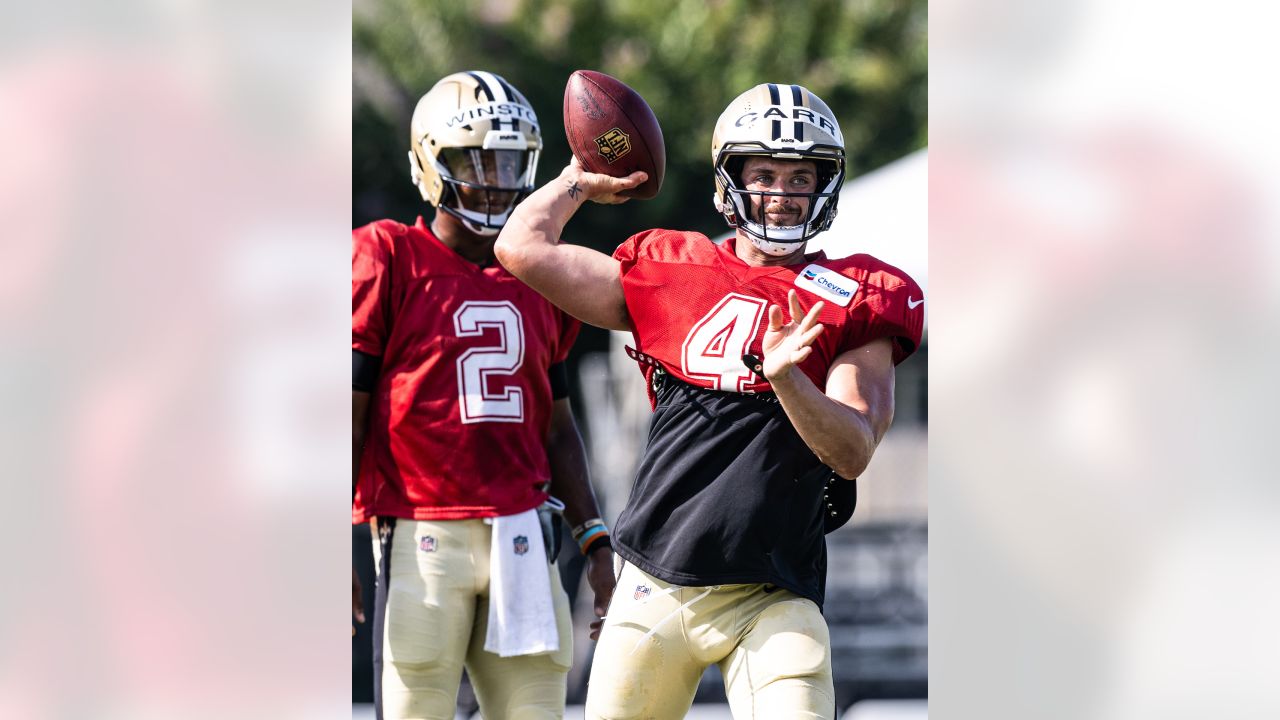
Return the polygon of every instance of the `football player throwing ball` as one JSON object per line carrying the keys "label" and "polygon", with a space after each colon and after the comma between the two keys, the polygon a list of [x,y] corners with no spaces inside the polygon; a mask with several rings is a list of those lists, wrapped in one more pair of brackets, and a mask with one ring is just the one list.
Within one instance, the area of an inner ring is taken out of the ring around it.
{"label": "football player throwing ball", "polygon": [[570,315],[601,327],[629,331],[656,411],[632,492],[610,540],[624,564],[594,657],[587,701],[588,718],[681,718],[687,712],[705,667],[718,663],[735,717],[834,717],[835,709],[828,631],[822,614],[826,559],[824,535],[852,513],[855,478],[862,473],[893,418],[894,367],[916,350],[922,334],[922,291],[905,273],[865,254],[836,260],[806,250],[806,242],[830,226],[846,171],[844,143],[837,120],[822,100],[799,85],[761,84],[740,95],[723,111],[713,134],[714,205],[737,233],[720,246],[697,232],[655,229],[624,239],[612,256],[559,241],[566,224],[585,200],[614,204],[646,178],[641,171],[621,179],[587,172],[575,161],[516,209],[495,246],[499,261]]}

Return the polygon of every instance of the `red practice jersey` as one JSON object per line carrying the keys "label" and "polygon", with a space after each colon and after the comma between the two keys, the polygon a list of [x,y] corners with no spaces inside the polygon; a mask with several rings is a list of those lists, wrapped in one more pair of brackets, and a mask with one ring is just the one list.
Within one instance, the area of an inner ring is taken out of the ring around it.
{"label": "red practice jersey", "polygon": [[370,419],[353,508],[353,522],[360,523],[375,515],[419,519],[458,519],[507,515],[534,508],[548,497],[541,487],[551,478],[546,445],[553,399],[547,368],[564,360],[581,326],[497,264],[480,269],[443,245],[419,218],[414,227],[383,220],[353,231],[353,349],[382,359],[380,378],[371,402]]}
{"label": "red practice jersey", "polygon": [[793,266],[750,267],[734,254],[735,237],[718,246],[701,233],[651,229],[629,238],[613,254],[621,263],[621,277],[638,351],[659,361],[669,373],[693,385],[731,392],[769,392],[770,386],[751,372],[742,361],[744,353],[762,357],[761,344],[768,324],[767,306],[779,304],[787,316],[789,290],[795,288],[805,312],[820,300],[825,304],[817,319],[826,327],[813,344],[814,350],[798,367],[824,392],[828,372],[836,356],[880,338],[893,339],[895,365],[913,353],[921,341],[924,297],[918,285],[903,272],[866,254],[831,260],[819,251]]}

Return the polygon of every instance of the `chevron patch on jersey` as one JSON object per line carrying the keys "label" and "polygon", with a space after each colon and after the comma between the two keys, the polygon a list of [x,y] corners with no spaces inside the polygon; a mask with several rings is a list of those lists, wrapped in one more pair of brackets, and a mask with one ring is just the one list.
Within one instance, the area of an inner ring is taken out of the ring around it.
{"label": "chevron patch on jersey", "polygon": [[810,264],[797,275],[794,285],[799,288],[817,295],[826,300],[842,307],[847,307],[850,303],[859,286],[858,282],[839,273],[817,264]]}

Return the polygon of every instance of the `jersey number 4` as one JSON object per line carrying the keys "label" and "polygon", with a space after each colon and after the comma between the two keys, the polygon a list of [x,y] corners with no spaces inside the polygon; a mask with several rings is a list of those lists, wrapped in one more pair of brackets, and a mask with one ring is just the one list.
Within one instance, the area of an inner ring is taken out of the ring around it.
{"label": "jersey number 4", "polygon": [[483,335],[486,329],[495,328],[499,331],[499,344],[472,348],[463,353],[457,360],[461,421],[465,423],[490,422],[524,422],[523,389],[517,385],[500,386],[498,376],[513,376],[522,366],[525,348],[522,317],[518,309],[510,302],[492,302],[473,301],[465,303],[458,309],[453,318],[456,333],[459,337],[478,337]]}
{"label": "jersey number 4", "polygon": [[756,337],[766,305],[766,300],[732,293],[724,298],[691,329],[682,346],[682,368],[685,376],[709,380],[713,389],[742,392],[748,384],[756,381],[754,375],[743,363],[742,356]]}

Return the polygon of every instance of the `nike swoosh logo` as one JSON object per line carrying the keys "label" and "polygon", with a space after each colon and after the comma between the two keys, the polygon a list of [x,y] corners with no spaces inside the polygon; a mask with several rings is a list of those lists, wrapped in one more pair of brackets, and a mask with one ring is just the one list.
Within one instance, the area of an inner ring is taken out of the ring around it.
{"label": "nike swoosh logo", "polygon": [[924,302],[924,298],[913,302],[909,295],[907,299],[907,304],[910,309],[914,309]]}

